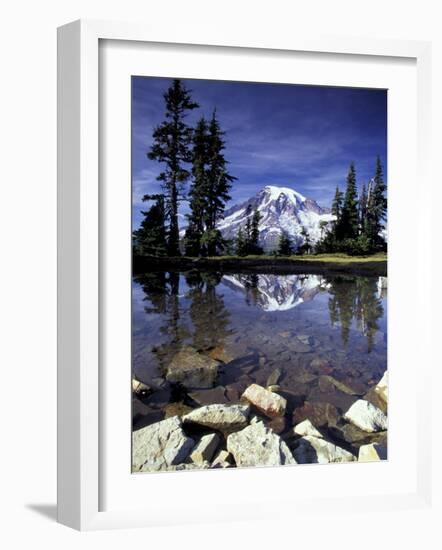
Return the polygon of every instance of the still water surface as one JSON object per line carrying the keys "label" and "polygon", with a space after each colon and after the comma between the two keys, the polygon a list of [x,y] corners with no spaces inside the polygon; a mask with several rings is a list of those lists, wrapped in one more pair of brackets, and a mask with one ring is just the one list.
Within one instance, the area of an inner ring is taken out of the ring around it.
{"label": "still water surface", "polygon": [[[279,383],[302,404],[304,400],[330,403],[344,411],[356,398],[317,385],[318,377],[325,374],[350,385],[362,394],[379,380],[387,367],[387,281],[384,277],[248,274],[222,274],[214,272],[197,272],[179,273],[157,272],[134,276],[133,282],[133,324],[132,335],[133,375],[155,389],[144,401],[143,411],[134,410],[134,428],[161,420],[171,403],[180,403],[191,408],[207,402],[237,402],[242,391],[254,382],[265,386],[271,373],[278,369],[281,374]],[[198,352],[222,361],[224,365],[216,382],[218,390],[212,393],[194,392],[165,382],[165,372],[172,358],[184,346],[190,346]]]}

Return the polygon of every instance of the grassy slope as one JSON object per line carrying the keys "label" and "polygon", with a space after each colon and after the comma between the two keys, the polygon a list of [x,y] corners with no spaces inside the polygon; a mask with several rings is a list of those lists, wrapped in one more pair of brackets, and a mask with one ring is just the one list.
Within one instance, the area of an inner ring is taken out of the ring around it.
{"label": "grassy slope", "polygon": [[284,256],[277,256],[277,257],[268,255],[252,256],[238,257],[240,256],[221,256],[207,258],[211,260],[238,260],[240,261],[245,259],[274,262],[280,260],[299,262],[317,262],[341,264],[361,263],[372,262],[387,262],[387,254],[381,253],[365,256],[351,256],[341,253],[336,253],[334,254],[302,255],[302,256],[293,255],[288,257]]}

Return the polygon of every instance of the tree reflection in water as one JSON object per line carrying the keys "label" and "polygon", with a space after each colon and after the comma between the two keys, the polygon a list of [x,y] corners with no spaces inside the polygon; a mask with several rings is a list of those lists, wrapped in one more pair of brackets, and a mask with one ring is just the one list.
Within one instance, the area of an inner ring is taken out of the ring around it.
{"label": "tree reflection in water", "polygon": [[341,334],[344,345],[348,345],[351,326],[353,319],[356,321],[356,325],[359,331],[366,336],[369,352],[373,349],[374,337],[379,328],[378,322],[382,318],[384,311],[381,299],[378,294],[378,278],[369,277],[337,277],[328,279],[327,280],[329,284],[328,293],[330,294],[329,303],[329,307],[330,319],[332,326],[339,323],[341,327]]}
{"label": "tree reflection in water", "polygon": [[201,272],[193,271],[185,274],[186,282],[189,288],[187,295],[191,302],[190,309],[190,317],[192,321],[193,329],[193,346],[199,350],[208,350],[218,346],[222,346],[226,337],[230,334],[228,327],[229,325],[230,316],[225,306],[222,294],[216,292],[216,288],[221,281],[222,275],[216,272]]}

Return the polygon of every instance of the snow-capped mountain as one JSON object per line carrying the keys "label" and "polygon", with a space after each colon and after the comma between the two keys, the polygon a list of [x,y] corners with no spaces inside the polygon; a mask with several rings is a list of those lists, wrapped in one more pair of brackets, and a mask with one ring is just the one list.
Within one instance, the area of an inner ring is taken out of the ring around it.
{"label": "snow-capped mountain", "polygon": [[328,209],[321,208],[314,200],[305,197],[291,188],[272,186],[267,186],[243,203],[232,207],[226,211],[224,219],[217,225],[225,239],[235,239],[240,227],[244,228],[247,220],[248,208],[250,217],[257,208],[261,215],[259,226],[260,238],[260,245],[267,251],[274,250],[278,245],[282,232],[287,234],[295,247],[300,246],[305,241],[301,233],[303,227],[306,231],[312,244],[316,243],[321,237],[321,233],[327,229],[321,229],[320,221],[330,222],[335,219]]}
{"label": "snow-capped mountain", "polygon": [[291,309],[311,300],[322,290],[326,289],[328,285],[321,276],[313,275],[290,275],[286,276],[270,275],[257,275],[254,286],[251,285],[250,276],[244,275],[224,275],[222,279],[223,284],[236,291],[242,292],[245,296],[249,295],[254,297],[253,299],[256,304],[265,311],[286,311]]}

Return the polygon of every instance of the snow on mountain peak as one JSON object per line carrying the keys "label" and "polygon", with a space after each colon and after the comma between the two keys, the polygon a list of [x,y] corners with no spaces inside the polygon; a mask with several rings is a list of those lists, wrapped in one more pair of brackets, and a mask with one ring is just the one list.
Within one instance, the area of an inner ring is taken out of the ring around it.
{"label": "snow on mountain peak", "polygon": [[292,189],[287,187],[283,187],[268,185],[262,190],[269,195],[270,200],[278,200],[282,194],[290,199],[295,203],[298,202],[303,202],[307,199],[304,196]]}
{"label": "snow on mountain peak", "polygon": [[295,248],[303,243],[305,238],[302,233],[307,233],[312,244],[318,241],[325,231],[322,222],[331,223],[334,219],[327,209],[321,208],[314,200],[307,198],[291,188],[268,185],[242,204],[234,206],[225,212],[225,218],[219,222],[218,227],[226,239],[236,239],[239,229],[244,228],[248,219],[254,210],[258,210],[261,215],[259,226],[259,241],[265,251],[271,251],[277,248],[281,235],[286,234],[292,241]]}

